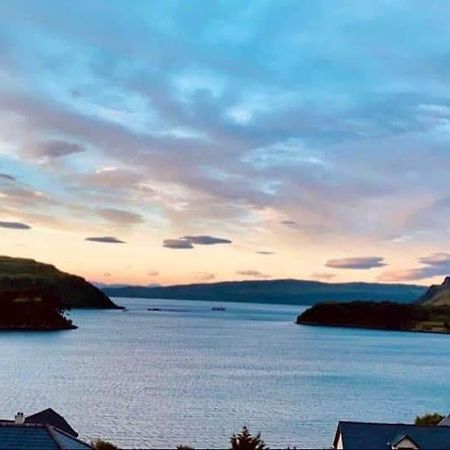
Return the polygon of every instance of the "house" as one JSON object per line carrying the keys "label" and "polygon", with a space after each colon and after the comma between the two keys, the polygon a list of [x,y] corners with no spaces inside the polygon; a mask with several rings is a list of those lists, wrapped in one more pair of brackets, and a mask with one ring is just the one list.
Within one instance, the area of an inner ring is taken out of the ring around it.
{"label": "house", "polygon": [[[37,423],[27,422],[23,413],[20,412],[16,414],[14,421],[8,420],[0,420],[0,450],[92,450],[92,446],[78,439],[74,436],[48,423]],[[57,415],[59,417],[65,422],[61,416]]]}
{"label": "house", "polygon": [[60,430],[76,438],[78,437],[78,434],[63,417],[51,408],[48,408],[39,412],[26,417],[24,421],[25,423],[46,424],[51,425]]}
{"label": "house", "polygon": [[354,422],[340,421],[338,424],[333,444],[333,448],[337,450],[450,450],[450,418],[446,418],[449,420],[444,419],[439,425],[431,426],[421,426],[410,424],[399,424]]}

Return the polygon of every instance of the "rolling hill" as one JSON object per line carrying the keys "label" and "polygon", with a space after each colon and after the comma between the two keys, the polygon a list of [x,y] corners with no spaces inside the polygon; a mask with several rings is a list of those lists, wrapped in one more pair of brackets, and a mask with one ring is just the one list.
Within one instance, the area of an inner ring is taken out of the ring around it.
{"label": "rolling hill", "polygon": [[417,302],[425,306],[441,306],[450,305],[450,277],[445,277],[443,283],[439,285],[434,285],[430,286],[428,290],[419,298]]}
{"label": "rolling hill", "polygon": [[119,287],[104,287],[103,292],[112,297],[135,297],[168,299],[207,300],[221,302],[227,301],[310,305],[325,301],[353,301],[357,300],[390,301],[404,303],[412,302],[425,293],[427,287],[415,285],[371,283],[328,283],[304,280],[283,279],[281,280],[264,280],[224,282],[205,284],[195,284],[160,287],[133,286]]}
{"label": "rolling hill", "polygon": [[0,256],[0,294],[4,292],[14,292],[19,294],[26,291],[41,292],[56,297],[65,308],[95,308],[110,309],[119,308],[101,290],[89,283],[84,278],[77,276],[62,272],[52,265],[41,263],[32,259],[16,258],[5,256]]}

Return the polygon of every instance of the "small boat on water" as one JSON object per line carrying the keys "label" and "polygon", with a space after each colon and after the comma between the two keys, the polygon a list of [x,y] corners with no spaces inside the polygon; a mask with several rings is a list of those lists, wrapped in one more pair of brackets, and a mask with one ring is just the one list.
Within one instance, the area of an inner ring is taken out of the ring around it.
{"label": "small boat on water", "polygon": [[211,310],[214,311],[224,311],[227,309],[223,306],[215,306],[217,307],[212,307]]}

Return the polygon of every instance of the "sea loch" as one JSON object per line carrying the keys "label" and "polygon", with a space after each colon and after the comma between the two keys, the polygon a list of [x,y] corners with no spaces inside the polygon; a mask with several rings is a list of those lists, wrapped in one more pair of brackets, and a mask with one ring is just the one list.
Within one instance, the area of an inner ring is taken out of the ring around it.
{"label": "sea loch", "polygon": [[[0,417],[11,417],[19,409],[31,412],[50,406],[62,413],[85,439],[104,438],[124,447],[174,447],[180,443],[199,447],[222,448],[227,446],[229,436],[246,424],[255,432],[260,431],[270,447],[330,447],[337,420],[398,421],[411,422],[417,414],[429,411],[449,412],[450,336],[365,330],[299,326],[294,323],[297,315],[304,308],[295,306],[225,303],[225,311],[211,311],[212,302],[131,299],[115,299],[117,303],[128,307],[128,312],[113,310],[102,311],[74,310],[70,315],[80,328],[75,331],[32,333],[0,333],[0,384],[3,388],[0,398]],[[173,311],[145,311],[149,308],[169,308]]]}

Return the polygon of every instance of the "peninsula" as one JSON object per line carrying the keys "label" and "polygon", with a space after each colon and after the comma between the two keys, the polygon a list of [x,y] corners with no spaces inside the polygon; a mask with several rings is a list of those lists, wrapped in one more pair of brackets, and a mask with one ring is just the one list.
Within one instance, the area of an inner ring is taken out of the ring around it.
{"label": "peninsula", "polygon": [[439,333],[450,333],[450,278],[447,277],[441,285],[432,287],[414,303],[406,304],[391,302],[360,301],[348,302],[327,302],[316,304],[299,315],[297,319],[297,324],[378,329],[390,330],[430,332]]}
{"label": "peninsula", "polygon": [[39,294],[46,298],[50,296],[54,297],[60,303],[62,308],[90,308],[115,309],[120,308],[110,300],[107,295],[81,277],[63,272],[52,265],[39,262],[32,259],[16,258],[5,256],[0,256],[0,298],[5,293],[20,296],[24,294],[28,295],[31,290],[35,294]]}

